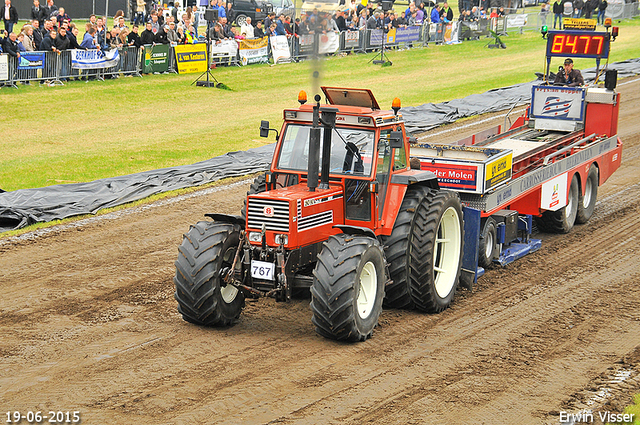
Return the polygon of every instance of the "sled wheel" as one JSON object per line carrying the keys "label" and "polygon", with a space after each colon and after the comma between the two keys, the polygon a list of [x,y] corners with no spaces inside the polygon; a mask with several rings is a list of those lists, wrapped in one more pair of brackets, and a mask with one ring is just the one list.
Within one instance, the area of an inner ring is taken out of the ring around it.
{"label": "sled wheel", "polygon": [[583,196],[579,191],[577,212],[576,219],[577,224],[585,224],[590,218],[594,211],[597,198],[598,186],[598,167],[593,163],[590,167],[585,184],[585,193]]}
{"label": "sled wheel", "polygon": [[350,341],[363,341],[370,337],[381,313],[386,281],[383,250],[377,240],[369,237],[340,234],[329,238],[324,244],[313,273],[314,277],[311,289],[311,307],[313,314],[312,320],[319,335],[332,339]]}
{"label": "sled wheel", "polygon": [[575,173],[572,178],[569,190],[567,205],[555,211],[545,211],[537,220],[538,227],[543,231],[555,233],[568,233],[572,228],[576,220],[578,205],[578,196],[579,194],[578,179]]}
{"label": "sled wheel", "polygon": [[224,283],[221,278],[221,273],[231,267],[239,244],[240,227],[229,224],[201,221],[190,228],[189,232],[184,235],[183,241],[179,248],[179,255],[175,263],[176,267],[176,273],[174,280],[176,289],[175,298],[178,302],[178,310],[186,321],[200,325],[213,326],[224,326],[232,324],[239,316],[244,304],[244,294],[235,287]]}
{"label": "sled wheel", "polygon": [[481,233],[479,244],[479,249],[478,264],[484,268],[488,268],[493,262],[496,246],[497,237],[496,222],[492,217],[488,217],[486,220]]}

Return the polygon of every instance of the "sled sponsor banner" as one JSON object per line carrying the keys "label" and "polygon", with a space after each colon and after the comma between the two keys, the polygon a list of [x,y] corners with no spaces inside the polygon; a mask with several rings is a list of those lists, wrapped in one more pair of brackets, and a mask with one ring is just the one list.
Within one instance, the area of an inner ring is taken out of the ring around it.
{"label": "sled sponsor banner", "polygon": [[532,89],[531,117],[573,121],[582,121],[584,118],[584,109],[585,89],[573,87],[534,86]]}
{"label": "sled sponsor banner", "polygon": [[45,53],[43,52],[32,53],[26,52],[22,52],[18,64],[18,70],[37,69],[44,69]]}
{"label": "sled sponsor banner", "polygon": [[477,165],[469,165],[435,161],[421,160],[421,169],[433,172],[437,176],[440,188],[450,189],[467,192],[477,193],[481,192],[480,178],[482,173],[479,170]]}
{"label": "sled sponsor banner", "polygon": [[219,42],[213,42],[211,45],[211,58],[236,58],[238,51],[238,43],[234,40],[222,40]]}
{"label": "sled sponsor banner", "polygon": [[8,55],[6,54],[0,54],[0,81],[7,81],[9,78],[9,70]]}
{"label": "sled sponsor banner", "polygon": [[169,51],[170,45],[161,44],[157,45],[144,45],[144,73],[163,72],[167,72],[169,63]]}
{"label": "sled sponsor banner", "polygon": [[272,53],[273,59],[275,64],[286,62],[289,62],[291,59],[288,41],[287,37],[283,35],[279,35],[277,36],[271,36],[269,39],[271,46]]}
{"label": "sled sponsor banner", "polygon": [[117,66],[120,58],[118,49],[114,49],[104,52],[100,50],[84,50],[72,49],[71,53],[72,69],[99,69]]}
{"label": "sled sponsor banner", "polygon": [[269,58],[268,53],[268,37],[261,37],[263,38],[238,40],[240,60],[243,65],[258,63],[267,63]]}
{"label": "sled sponsor banner", "polygon": [[206,72],[207,67],[206,44],[199,43],[201,44],[196,44],[178,45],[174,46],[177,68],[179,74]]}
{"label": "sled sponsor banner", "polygon": [[565,173],[546,182],[542,185],[541,202],[541,208],[547,210],[556,211],[566,205],[567,201],[567,184],[568,174]]}
{"label": "sled sponsor banner", "polygon": [[485,183],[484,192],[492,188],[501,183],[511,179],[512,173],[512,152],[510,152],[506,155],[490,162],[486,165],[485,172]]}

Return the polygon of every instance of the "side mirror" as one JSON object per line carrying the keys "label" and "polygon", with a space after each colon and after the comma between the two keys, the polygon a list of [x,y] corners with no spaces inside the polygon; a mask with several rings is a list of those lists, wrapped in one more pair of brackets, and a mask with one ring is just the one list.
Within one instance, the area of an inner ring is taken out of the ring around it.
{"label": "side mirror", "polygon": [[260,137],[266,138],[268,137],[269,129],[269,121],[263,120],[262,120],[260,126]]}
{"label": "side mirror", "polygon": [[403,135],[401,131],[392,131],[389,138],[390,142],[390,147],[393,148],[403,148],[404,146]]}
{"label": "side mirror", "polygon": [[261,120],[260,129],[260,137],[267,138],[268,138],[269,134],[269,131],[274,131],[276,134],[276,139],[277,141],[279,135],[277,130],[273,129],[270,128],[269,121],[263,120]]}

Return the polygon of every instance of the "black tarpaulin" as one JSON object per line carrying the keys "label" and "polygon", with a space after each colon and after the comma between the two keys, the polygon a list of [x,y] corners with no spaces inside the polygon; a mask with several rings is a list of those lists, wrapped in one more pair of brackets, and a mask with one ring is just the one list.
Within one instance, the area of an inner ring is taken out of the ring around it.
{"label": "black tarpaulin", "polygon": [[58,185],[35,189],[25,189],[0,193],[0,232],[20,228],[39,222],[45,222],[85,214],[92,214],[101,209],[120,205],[145,198],[152,195],[178,189],[197,186],[216,181],[222,178],[242,176],[267,169],[270,164],[274,148],[273,144],[245,151],[231,152],[215,158],[189,165],[168,168],[109,178],[83,183]]}
{"label": "black tarpaulin", "polygon": [[[271,161],[274,144],[244,151],[233,152],[205,161],[190,165],[155,170],[85,183],[58,185],[35,189],[26,189],[0,193],[0,232],[20,228],[39,222],[45,222],[80,215],[94,213],[101,209],[116,206],[168,191],[205,184],[227,177],[241,176],[267,169]],[[409,133],[423,132],[443,124],[453,122],[461,118],[510,108],[513,104],[527,104],[530,100],[532,84],[540,84],[534,81],[468,96],[464,98],[436,104],[432,103],[401,109]],[[610,69],[617,69],[619,78],[640,74],[640,58],[608,65]],[[595,77],[595,68],[582,71],[585,81],[593,81]]]}

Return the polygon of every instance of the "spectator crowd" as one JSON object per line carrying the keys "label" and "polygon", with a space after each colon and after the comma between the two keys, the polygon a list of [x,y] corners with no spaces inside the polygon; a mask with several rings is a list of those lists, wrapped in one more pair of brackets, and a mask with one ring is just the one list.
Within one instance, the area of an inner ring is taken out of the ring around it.
{"label": "spectator crowd", "polygon": [[[110,27],[107,17],[92,15],[84,27],[84,35],[79,39],[80,29],[63,7],[56,6],[53,0],[33,0],[29,22],[17,31],[13,28],[18,22],[18,13],[10,0],[0,0],[5,2],[0,11],[6,29],[0,39],[0,51],[19,59],[21,52],[38,51],[49,51],[58,52],[70,49],[94,49],[105,50],[130,46],[139,47],[150,44],[189,44],[201,41],[208,36],[215,44],[230,39],[260,38],[266,36],[284,36],[295,39],[306,34],[381,29],[386,31],[395,28],[427,24],[445,24],[455,21],[454,12],[447,2],[437,4],[430,0],[412,1],[405,11],[381,10],[378,4],[365,0],[352,0],[332,14],[322,13],[316,10],[301,13],[299,19],[271,12],[262,20],[253,23],[250,17],[239,26],[234,26],[235,13],[232,3],[224,0],[210,0],[205,8],[217,10],[217,21],[201,23],[206,25],[206,34],[198,34],[202,18],[197,5],[190,6],[182,13],[177,0],[167,12],[153,0],[131,0],[130,20],[127,24],[123,10],[117,12]],[[567,15],[567,9],[571,16],[589,18],[597,13],[598,21],[604,23],[604,12],[607,6],[607,0],[555,0],[552,7],[546,3],[542,3],[540,13],[543,18],[551,11],[554,15],[554,29],[557,23],[562,29],[562,17]],[[472,22],[485,18],[496,18],[505,15],[505,0],[458,0],[458,21]]]}

